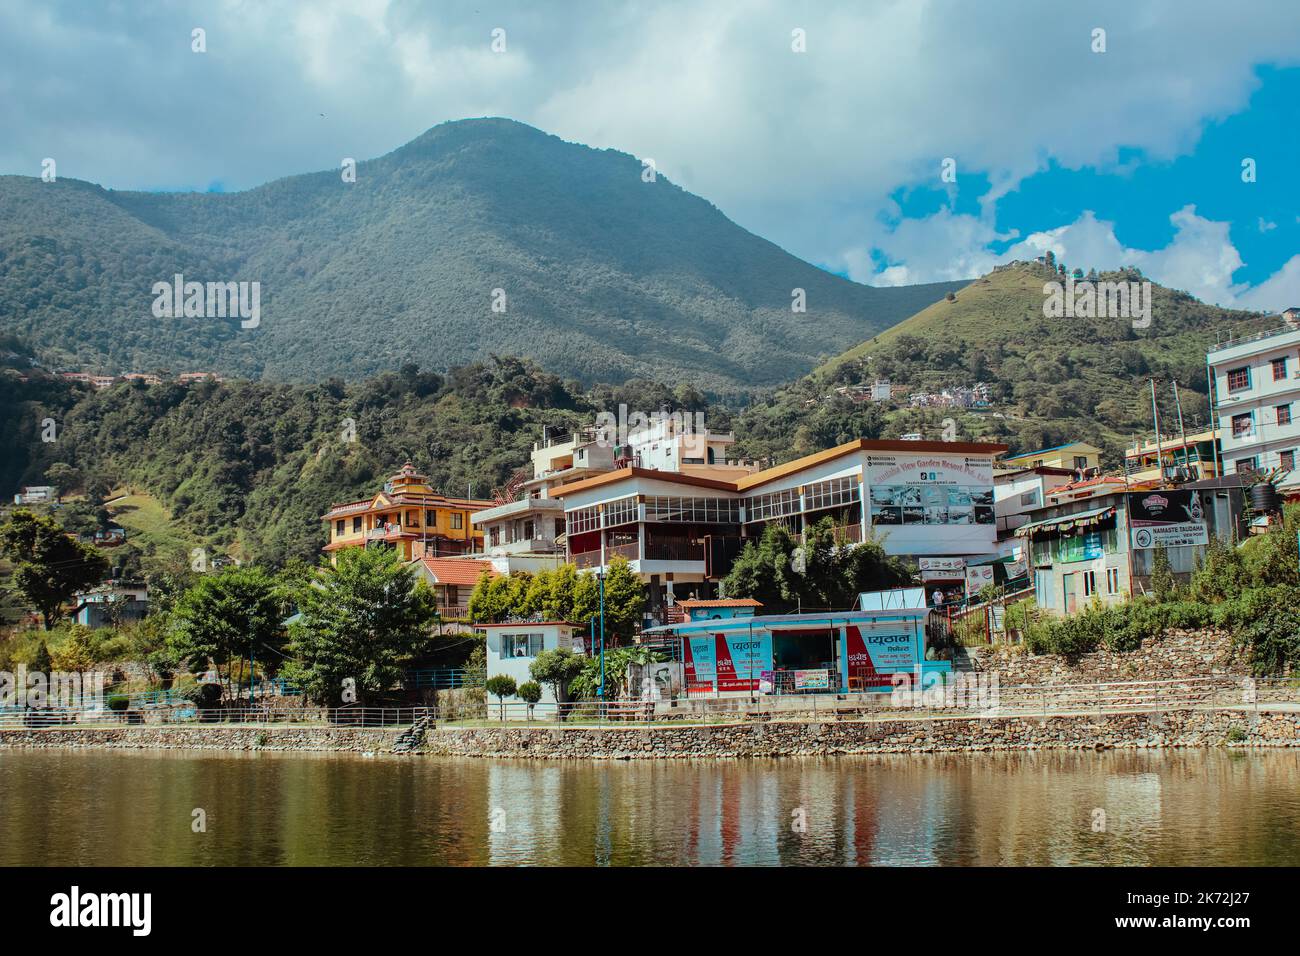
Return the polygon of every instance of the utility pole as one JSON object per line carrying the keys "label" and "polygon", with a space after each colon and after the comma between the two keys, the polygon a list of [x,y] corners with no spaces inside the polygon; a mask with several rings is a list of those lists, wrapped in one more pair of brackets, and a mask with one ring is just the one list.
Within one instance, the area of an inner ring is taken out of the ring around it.
{"label": "utility pole", "polygon": [[1158,471],[1162,489],[1165,485],[1164,474],[1163,453],[1156,393],[1156,386],[1154,376],[1150,379],[1152,407],[1157,449]]}
{"label": "utility pole", "polygon": [[1180,441],[1182,445],[1184,457],[1184,463],[1187,464],[1190,460],[1190,453],[1187,447],[1186,437],[1179,393],[1176,378],[1171,378],[1178,418],[1180,437]]}
{"label": "utility pole", "polygon": [[599,604],[600,624],[600,679],[598,693],[603,709],[605,694],[605,573],[603,567],[598,574],[600,600]]}

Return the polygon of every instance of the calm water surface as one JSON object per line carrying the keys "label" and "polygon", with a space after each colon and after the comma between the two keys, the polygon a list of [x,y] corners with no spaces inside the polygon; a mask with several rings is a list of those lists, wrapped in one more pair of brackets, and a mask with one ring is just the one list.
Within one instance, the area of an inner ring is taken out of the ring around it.
{"label": "calm water surface", "polygon": [[[716,762],[547,762],[263,753],[203,755],[179,752],[0,751],[0,864],[191,865],[485,864],[594,865],[694,864],[825,865],[930,864],[1300,865],[1300,752],[1178,752],[804,758]],[[194,808],[206,811],[207,833],[191,832]],[[1093,831],[1096,809],[1105,810],[1105,832]],[[797,807],[805,811],[806,833],[794,830]]]}

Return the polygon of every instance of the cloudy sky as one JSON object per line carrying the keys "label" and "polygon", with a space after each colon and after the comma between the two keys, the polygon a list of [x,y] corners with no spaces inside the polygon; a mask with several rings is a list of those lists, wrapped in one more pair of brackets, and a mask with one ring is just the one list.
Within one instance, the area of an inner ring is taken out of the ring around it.
{"label": "cloudy sky", "polygon": [[[512,117],[576,142],[653,158],[662,174],[713,202],[739,224],[832,271],[875,285],[974,277],[1000,261],[1054,251],[1072,266],[1105,268],[1134,263],[1159,281],[1224,305],[1278,309],[1300,301],[1300,1],[1182,1],[924,0],[717,0],[493,3],[401,0],[202,0],[152,3],[6,0],[0,4],[0,173],[39,175],[43,157],[56,158],[60,175],[128,189],[245,189],[275,178],[384,154],[447,119],[493,115]],[[205,30],[206,53],[193,52],[193,29]],[[491,48],[497,29],[504,31],[504,52]],[[1246,160],[1253,160],[1254,182],[1242,181]],[[946,159],[956,181],[943,180]]]}

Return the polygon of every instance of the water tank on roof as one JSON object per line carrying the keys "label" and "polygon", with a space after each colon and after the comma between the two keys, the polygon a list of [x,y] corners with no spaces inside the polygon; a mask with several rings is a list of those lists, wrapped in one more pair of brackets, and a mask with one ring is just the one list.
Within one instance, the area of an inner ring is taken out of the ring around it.
{"label": "water tank on roof", "polygon": [[1281,511],[1282,502],[1276,488],[1271,482],[1263,481],[1252,485],[1249,490],[1249,498],[1252,511],[1265,513]]}

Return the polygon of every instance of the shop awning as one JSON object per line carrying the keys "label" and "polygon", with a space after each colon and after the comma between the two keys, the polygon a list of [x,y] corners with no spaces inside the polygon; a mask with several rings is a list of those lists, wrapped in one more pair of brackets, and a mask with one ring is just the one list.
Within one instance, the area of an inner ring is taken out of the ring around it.
{"label": "shop awning", "polygon": [[1061,533],[1073,530],[1082,530],[1095,527],[1114,516],[1117,509],[1113,506],[1096,509],[1022,525],[1013,532],[1016,537],[1027,537],[1033,534],[1054,532]]}

